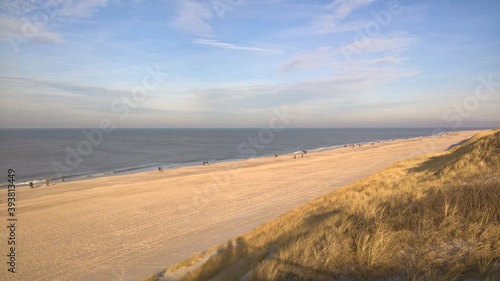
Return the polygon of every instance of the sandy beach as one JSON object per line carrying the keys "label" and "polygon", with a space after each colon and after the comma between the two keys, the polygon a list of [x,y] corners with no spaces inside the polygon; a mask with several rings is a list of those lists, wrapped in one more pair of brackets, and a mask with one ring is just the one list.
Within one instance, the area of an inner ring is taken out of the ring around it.
{"label": "sandy beach", "polygon": [[[206,249],[239,235],[308,201],[380,170],[404,159],[424,154],[443,151],[477,133],[472,131],[462,131],[440,136],[388,141],[360,146],[334,149],[300,155],[284,155],[233,162],[217,163],[206,166],[201,165],[176,169],[106,177],[78,181],[56,182],[47,187],[41,185],[32,190],[27,187],[18,188],[16,194],[17,215],[16,230],[16,274],[7,273],[7,242],[2,242],[1,253],[4,260],[0,276],[1,280],[139,280]],[[0,190],[0,220],[7,226],[6,202],[7,190]],[[7,233],[3,230],[1,241],[7,241]]]}

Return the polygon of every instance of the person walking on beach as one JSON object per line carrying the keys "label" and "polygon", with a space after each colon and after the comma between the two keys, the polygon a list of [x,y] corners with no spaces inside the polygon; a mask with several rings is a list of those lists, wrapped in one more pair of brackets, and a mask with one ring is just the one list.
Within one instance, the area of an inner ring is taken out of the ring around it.
{"label": "person walking on beach", "polygon": [[65,176],[61,176],[62,181],[60,182],[65,182]]}
{"label": "person walking on beach", "polygon": [[49,179],[45,179],[46,186],[49,186]]}
{"label": "person walking on beach", "polygon": [[33,189],[33,182],[31,181],[30,180],[29,185],[30,189]]}

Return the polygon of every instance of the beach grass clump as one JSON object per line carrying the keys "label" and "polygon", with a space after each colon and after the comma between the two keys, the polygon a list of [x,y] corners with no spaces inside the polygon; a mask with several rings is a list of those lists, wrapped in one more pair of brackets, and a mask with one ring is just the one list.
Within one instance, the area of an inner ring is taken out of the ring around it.
{"label": "beach grass clump", "polygon": [[479,134],[462,144],[443,153],[423,156],[401,162],[371,176],[339,189],[299,207],[284,215],[257,228],[252,231],[217,248],[218,254],[211,257],[202,265],[185,275],[183,280],[444,280],[500,280],[500,170],[500,130]]}

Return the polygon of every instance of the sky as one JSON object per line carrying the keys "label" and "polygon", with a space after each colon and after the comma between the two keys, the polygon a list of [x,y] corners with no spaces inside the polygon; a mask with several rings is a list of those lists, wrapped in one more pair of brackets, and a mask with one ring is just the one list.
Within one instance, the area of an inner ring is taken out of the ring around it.
{"label": "sky", "polygon": [[492,0],[419,1],[353,0],[316,1],[280,0],[174,0],[152,1],[128,0],[61,0],[35,1],[1,0],[0,5],[0,128],[97,128],[106,124],[124,128],[240,128],[273,126],[273,120],[279,120],[288,127],[437,127],[457,129],[468,127],[500,127],[500,1]]}

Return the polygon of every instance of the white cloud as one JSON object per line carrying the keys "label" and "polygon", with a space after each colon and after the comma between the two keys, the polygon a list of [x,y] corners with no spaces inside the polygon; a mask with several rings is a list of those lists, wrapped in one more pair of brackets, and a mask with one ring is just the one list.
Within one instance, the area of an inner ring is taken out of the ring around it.
{"label": "white cloud", "polygon": [[77,84],[60,81],[41,79],[18,77],[0,77],[0,88],[7,89],[25,89],[26,95],[33,99],[38,99],[37,95],[32,93],[42,89],[44,90],[39,92],[47,93],[47,95],[58,96],[56,97],[61,98],[61,102],[70,100],[64,96],[67,95],[77,95],[81,97],[96,98],[114,98],[128,93],[128,91],[123,89],[114,89],[103,87],[84,84]]}
{"label": "white cloud", "polygon": [[313,23],[316,30],[323,33],[333,32],[339,23],[352,13],[353,11],[374,1],[375,0],[334,0],[327,8],[327,10],[331,10],[331,13],[319,16]]}
{"label": "white cloud", "polygon": [[384,68],[369,68],[361,69],[357,68],[347,69],[344,71],[324,78],[307,80],[294,83],[281,83],[277,84],[261,83],[238,85],[230,84],[217,87],[211,87],[191,89],[184,92],[182,96],[189,97],[186,103],[200,111],[208,110],[219,111],[226,111],[229,109],[236,112],[242,109],[246,110],[251,109],[257,110],[272,107],[293,104],[301,104],[306,105],[312,102],[328,102],[340,98],[348,100],[359,94],[367,94],[378,86],[383,85],[399,79],[413,76],[419,73],[415,71],[406,71],[396,68],[386,67]]}
{"label": "white cloud", "polygon": [[63,34],[49,30],[54,28],[56,23],[60,24],[62,20],[67,22],[80,18],[92,17],[99,9],[108,6],[108,0],[77,0],[55,1],[45,1],[41,2],[32,0],[11,0],[0,2],[0,9],[3,14],[0,18],[0,41],[10,41],[14,48],[18,48],[15,45],[32,40],[45,43],[60,43],[64,42]]}
{"label": "white cloud", "polygon": [[48,31],[45,26],[33,23],[28,21],[3,17],[0,17],[0,41],[11,41],[12,44],[19,44],[18,40],[32,40],[45,43],[61,43],[65,41],[62,34],[54,32]]}
{"label": "white cloud", "polygon": [[77,18],[85,18],[90,17],[101,8],[108,5],[108,0],[82,0],[48,1],[26,0],[3,0],[0,4],[0,9],[6,14],[13,16],[23,16],[28,17],[32,14],[39,12],[43,14],[47,14],[51,17],[55,16]]}
{"label": "white cloud", "polygon": [[108,5],[108,0],[67,0],[62,3],[62,7],[55,13],[59,16],[69,17],[84,18],[90,17],[101,8]]}
{"label": "white cloud", "polygon": [[418,38],[413,36],[405,35],[389,37],[365,37],[359,40],[354,40],[354,42],[347,44],[337,50],[340,52],[345,52],[357,54],[364,53],[396,52],[402,51],[409,47],[412,43],[418,42]]}
{"label": "white cloud", "polygon": [[327,61],[331,60],[332,54],[331,47],[325,46],[326,47],[321,47],[314,51],[297,55],[285,61],[279,68],[279,72],[292,72],[305,70],[313,68],[324,65]]}
{"label": "white cloud", "polygon": [[216,40],[201,39],[197,39],[192,42],[196,44],[206,45],[217,48],[231,49],[238,50],[253,51],[264,52],[268,52],[272,51],[271,49],[267,49],[255,47],[241,46],[229,43],[220,42]]}
{"label": "white cloud", "polygon": [[188,0],[183,0],[179,1],[175,1],[178,7],[174,18],[171,23],[174,27],[180,30],[191,33],[198,36],[204,36],[206,37],[213,36],[213,32],[212,28],[207,21],[213,18],[213,14],[208,7],[194,1]]}
{"label": "white cloud", "polygon": [[3,0],[1,1],[0,2],[0,10],[5,13],[13,15],[19,15],[26,14],[30,13],[39,9],[39,4],[36,3],[39,1],[33,0]]}
{"label": "white cloud", "polygon": [[[323,46],[311,52],[307,52],[296,55],[283,62],[279,67],[279,71],[284,73],[300,71],[330,66],[334,63],[338,65],[342,63],[346,63],[353,67],[364,65],[376,65],[392,63],[400,63],[402,60],[398,55],[416,42],[419,42],[417,37],[402,34],[397,36],[365,38],[345,45],[339,48],[335,49],[328,46]],[[368,59],[364,58],[358,59],[356,57],[365,54],[374,54],[378,57]]]}

